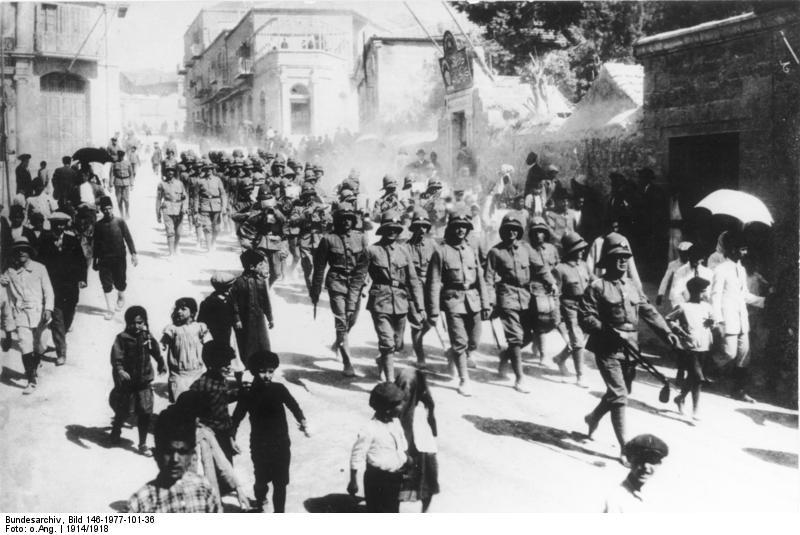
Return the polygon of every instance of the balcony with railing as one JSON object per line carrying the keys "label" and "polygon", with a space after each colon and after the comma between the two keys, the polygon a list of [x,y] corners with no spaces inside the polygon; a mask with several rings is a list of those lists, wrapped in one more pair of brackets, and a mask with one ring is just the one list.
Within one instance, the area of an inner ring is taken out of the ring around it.
{"label": "balcony with railing", "polygon": [[253,75],[253,63],[252,59],[240,57],[238,58],[235,79],[239,80],[243,79],[247,79]]}

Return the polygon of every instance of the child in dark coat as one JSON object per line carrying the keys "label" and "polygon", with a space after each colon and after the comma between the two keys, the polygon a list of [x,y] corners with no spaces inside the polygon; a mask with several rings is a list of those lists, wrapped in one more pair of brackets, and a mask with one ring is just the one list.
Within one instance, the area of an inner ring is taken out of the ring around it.
{"label": "child in dark coat", "polygon": [[270,351],[270,343],[268,330],[273,328],[273,317],[267,281],[265,275],[268,265],[266,258],[259,252],[252,250],[246,250],[239,256],[244,270],[243,274],[234,282],[230,292],[236,332],[237,343],[242,360],[249,369],[249,356],[260,351]]}
{"label": "child in dark coat", "polygon": [[[215,291],[203,300],[199,307],[197,321],[205,323],[213,339],[232,347],[231,342],[231,335],[235,324],[232,303],[230,295],[230,290],[236,278],[233,274],[217,272],[212,275],[210,282]],[[230,365],[238,385],[241,386],[244,367],[241,358],[235,355]]]}
{"label": "child in dark coat", "polygon": [[153,393],[151,384],[154,378],[154,373],[150,358],[156,359],[159,375],[166,373],[166,367],[160,352],[159,345],[149,332],[146,310],[140,306],[131,306],[125,313],[126,330],[117,335],[111,350],[112,373],[115,387],[109,399],[115,414],[112,425],[111,438],[112,443],[119,444],[122,425],[129,414],[132,402],[138,418],[137,423],[139,442],[138,451],[143,455],[149,456],[146,440],[150,421],[153,411]]}
{"label": "child in dark coat", "polygon": [[243,393],[233,413],[234,437],[239,424],[246,414],[249,414],[251,427],[250,446],[255,475],[254,493],[256,502],[255,509],[263,511],[263,503],[266,498],[269,483],[273,483],[273,500],[274,512],[282,514],[285,510],[286,490],[289,482],[290,452],[290,441],[284,406],[290,410],[298,423],[301,431],[308,434],[305,417],[297,402],[283,384],[271,382],[273,375],[279,364],[279,358],[275,353],[268,351],[259,351],[250,356],[248,367],[254,378],[252,386]]}

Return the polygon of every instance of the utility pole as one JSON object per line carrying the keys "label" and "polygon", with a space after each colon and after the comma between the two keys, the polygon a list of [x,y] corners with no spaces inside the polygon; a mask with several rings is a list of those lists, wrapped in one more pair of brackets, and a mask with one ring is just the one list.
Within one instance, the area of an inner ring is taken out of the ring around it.
{"label": "utility pole", "polygon": [[[5,89],[5,42],[1,33],[0,35],[0,118],[0,157],[2,157],[5,179],[5,194],[7,206],[11,207],[11,188],[7,147],[7,97]],[[6,11],[0,8],[0,29],[4,26],[3,15]]]}

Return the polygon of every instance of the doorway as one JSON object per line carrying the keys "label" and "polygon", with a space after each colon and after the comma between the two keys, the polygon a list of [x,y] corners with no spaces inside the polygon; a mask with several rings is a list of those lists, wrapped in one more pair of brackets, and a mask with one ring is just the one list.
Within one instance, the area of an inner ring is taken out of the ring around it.
{"label": "doorway", "polygon": [[311,134],[311,116],[310,97],[308,89],[304,85],[298,84],[292,87],[290,91],[290,132],[294,135],[307,135]]}
{"label": "doorway", "polygon": [[710,218],[707,211],[693,208],[697,203],[713,191],[720,189],[739,189],[739,132],[707,135],[675,137],[669,139],[669,176],[671,185],[677,188],[680,206],[687,232],[687,237],[696,243],[700,242],[705,250],[713,250],[718,234],[731,224],[718,218]]}

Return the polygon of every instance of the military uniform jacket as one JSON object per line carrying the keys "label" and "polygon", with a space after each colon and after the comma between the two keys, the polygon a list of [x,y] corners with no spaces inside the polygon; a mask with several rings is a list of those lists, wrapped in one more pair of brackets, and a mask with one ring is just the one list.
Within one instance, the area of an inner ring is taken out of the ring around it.
{"label": "military uniform jacket", "polygon": [[220,178],[214,175],[211,175],[205,178],[199,178],[197,186],[198,210],[201,212],[221,212],[227,201],[227,194]]}
{"label": "military uniform jacket", "polygon": [[438,316],[440,309],[446,313],[459,314],[475,313],[488,308],[490,304],[482,269],[479,263],[476,251],[465,242],[458,245],[444,244],[433,253],[430,261],[426,286],[426,300],[428,308],[428,316]]}
{"label": "military uniform jacket", "polygon": [[556,281],[553,275],[553,271],[559,262],[559,257],[556,247],[549,243],[544,243],[538,247],[532,247],[533,254],[532,261],[533,266],[531,290],[533,294],[538,295],[548,294],[557,291]]}
{"label": "military uniform jacket", "polygon": [[[366,236],[358,231],[352,230],[346,234],[329,233],[323,236],[314,254],[314,265],[312,289],[312,296],[319,296],[324,278],[326,287],[329,292],[347,295],[347,310],[354,310],[366,281],[368,262],[367,252],[368,244]],[[326,265],[330,267],[325,278]]]}
{"label": "military uniform jacket", "polygon": [[179,215],[186,207],[188,199],[184,185],[180,180],[173,179],[169,181],[163,181],[158,184],[157,191],[157,202],[163,214],[172,216]]}
{"label": "military uniform jacket", "polygon": [[130,186],[133,185],[132,173],[133,175],[131,164],[127,161],[123,161],[119,162],[115,162],[112,167],[113,181],[113,186],[118,187]]}
{"label": "military uniform jacket", "polygon": [[409,296],[418,310],[423,310],[424,302],[422,288],[413,263],[406,248],[400,244],[382,245],[380,242],[367,248],[368,266],[368,274],[372,281],[367,304],[367,309],[376,313],[403,315],[407,314],[409,310]]}
{"label": "military uniform jacket", "polygon": [[530,287],[534,272],[541,267],[533,260],[536,255],[532,247],[528,243],[520,241],[509,244],[500,243],[489,250],[485,278],[491,302],[504,309],[511,310],[527,310],[530,305],[531,294]]}
{"label": "military uniform jacket", "polygon": [[435,240],[428,236],[423,236],[418,240],[410,239],[404,244],[408,251],[416,270],[417,276],[423,285],[427,279],[429,264],[434,252],[437,248]]}
{"label": "military uniform jacket", "polygon": [[639,287],[627,277],[613,280],[603,277],[594,281],[588,286],[581,299],[578,314],[579,325],[589,334],[586,348],[601,357],[623,358],[619,352],[620,348],[610,334],[611,328],[623,338],[636,347],[638,346],[638,324],[640,315],[663,340],[671,332],[664,319],[650,303]]}
{"label": "military uniform jacket", "polygon": [[571,308],[577,308],[579,302],[592,279],[588,266],[584,261],[573,262],[562,262],[556,266],[555,275],[560,291],[562,305]]}

